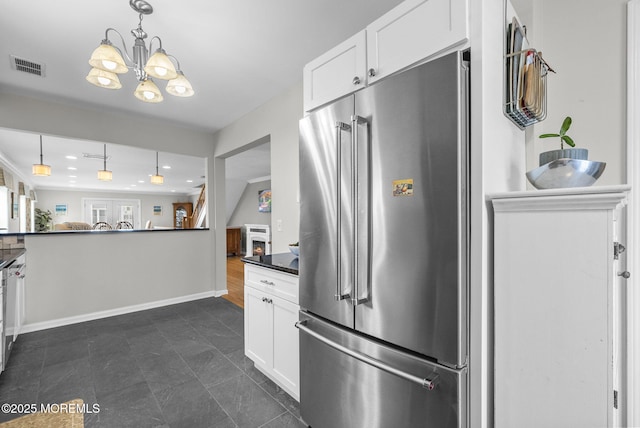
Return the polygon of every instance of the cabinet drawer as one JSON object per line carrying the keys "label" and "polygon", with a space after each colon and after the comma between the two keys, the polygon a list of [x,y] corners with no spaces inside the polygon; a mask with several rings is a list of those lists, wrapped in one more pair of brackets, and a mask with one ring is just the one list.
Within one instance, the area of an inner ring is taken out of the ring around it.
{"label": "cabinet drawer", "polygon": [[255,288],[282,298],[293,303],[298,304],[299,298],[298,276],[279,272],[272,269],[258,267],[247,264],[245,266],[245,285],[251,287]]}

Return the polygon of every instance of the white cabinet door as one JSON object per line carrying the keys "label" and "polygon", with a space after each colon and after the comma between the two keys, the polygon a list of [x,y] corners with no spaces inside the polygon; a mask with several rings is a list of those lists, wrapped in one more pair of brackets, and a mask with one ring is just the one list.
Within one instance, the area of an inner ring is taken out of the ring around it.
{"label": "white cabinet door", "polygon": [[269,302],[270,297],[265,293],[250,287],[245,286],[244,290],[245,332],[245,355],[251,359],[258,366],[264,369],[270,369],[273,364],[273,313],[272,306]]}
{"label": "white cabinet door", "polygon": [[366,27],[367,41],[367,60],[368,80],[369,84],[458,44],[464,43],[467,39],[467,0],[407,0]]}
{"label": "white cabinet door", "polygon": [[364,30],[307,64],[303,70],[304,111],[308,111],[353,92],[364,87],[366,83],[366,39]]}
{"label": "white cabinet door", "polygon": [[299,318],[298,291],[298,280],[297,276],[247,264],[244,269],[245,277],[245,305],[244,309],[245,355],[253,361],[257,367],[295,399],[299,401],[299,335],[295,324]]}
{"label": "white cabinet door", "polygon": [[620,267],[614,253],[614,244],[617,240],[621,207],[625,204],[627,187],[616,186],[605,189],[590,188],[516,193],[494,197],[494,324],[495,428],[549,428],[567,426],[600,428],[618,426],[619,408],[625,400],[615,400],[623,386],[619,382],[617,350],[621,340],[620,325]]}
{"label": "white cabinet door", "polygon": [[299,318],[299,306],[274,296],[273,302],[273,375],[280,381],[280,385],[297,400],[299,400],[299,336],[298,331],[295,325]]}

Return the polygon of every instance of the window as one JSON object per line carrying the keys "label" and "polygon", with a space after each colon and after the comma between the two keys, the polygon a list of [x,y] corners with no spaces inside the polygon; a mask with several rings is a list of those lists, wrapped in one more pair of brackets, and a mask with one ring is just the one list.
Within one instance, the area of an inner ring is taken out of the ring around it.
{"label": "window", "polygon": [[132,224],[135,229],[141,229],[140,216],[140,200],[107,199],[105,198],[98,199],[88,198],[83,198],[84,216],[86,222],[92,225],[98,222],[106,222],[115,228],[116,224],[121,221],[126,221]]}

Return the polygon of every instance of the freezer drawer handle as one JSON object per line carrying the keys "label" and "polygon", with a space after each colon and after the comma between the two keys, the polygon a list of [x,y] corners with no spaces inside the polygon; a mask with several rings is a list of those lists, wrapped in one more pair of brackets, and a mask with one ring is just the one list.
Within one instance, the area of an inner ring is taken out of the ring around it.
{"label": "freezer drawer handle", "polygon": [[271,282],[272,281],[264,280],[264,279],[259,281],[262,283],[270,286],[275,286],[275,283]]}
{"label": "freezer drawer handle", "polygon": [[422,378],[405,372],[390,366],[374,358],[354,351],[344,346],[330,340],[308,328],[306,325],[308,320],[295,322],[295,326],[301,331],[308,334],[325,344],[339,351],[363,362],[371,366],[409,381],[415,383],[428,390],[434,390],[437,386],[438,376],[436,375],[430,378]]}

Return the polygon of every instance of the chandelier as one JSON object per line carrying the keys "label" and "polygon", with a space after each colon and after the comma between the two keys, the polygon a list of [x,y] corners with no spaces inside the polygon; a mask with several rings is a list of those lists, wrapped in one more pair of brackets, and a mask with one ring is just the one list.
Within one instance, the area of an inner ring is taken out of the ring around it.
{"label": "chandelier", "polygon": [[[117,74],[127,73],[128,69],[133,69],[139,82],[134,94],[140,100],[151,103],[157,103],[163,100],[162,94],[152,79],[155,78],[168,81],[166,91],[174,96],[187,97],[194,95],[194,89],[181,71],[179,62],[173,55],[168,55],[162,47],[162,40],[157,36],[151,38],[148,49],[145,43],[148,34],[141,27],[143,16],[153,13],[153,8],[149,3],[143,0],[130,0],[130,5],[139,15],[139,26],[130,32],[135,38],[132,57],[128,53],[124,39],[120,32],[112,28],[106,28],[105,37],[99,47],[95,49],[89,61],[92,68],[85,80],[101,88],[118,89],[122,87]],[[108,37],[111,30],[120,36],[123,48],[122,50],[114,46]],[[157,39],[159,45],[158,49],[149,57],[149,53],[152,49],[153,41]],[[170,58],[174,60],[177,66],[176,68]],[[127,60],[125,62],[122,53]]]}

